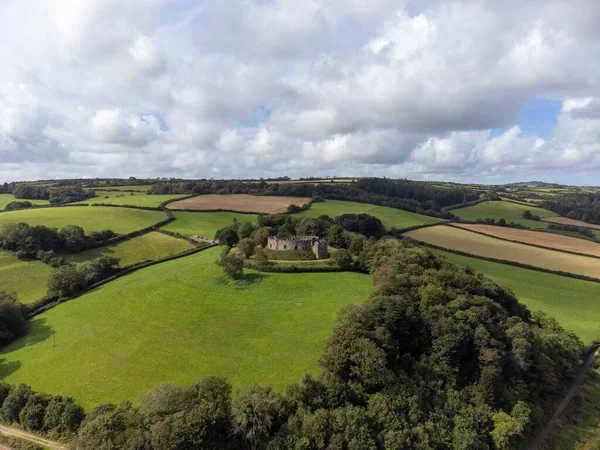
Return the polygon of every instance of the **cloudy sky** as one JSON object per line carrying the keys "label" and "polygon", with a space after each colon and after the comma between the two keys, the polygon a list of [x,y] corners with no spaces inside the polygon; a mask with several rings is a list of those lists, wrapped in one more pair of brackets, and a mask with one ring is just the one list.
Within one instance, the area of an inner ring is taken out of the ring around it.
{"label": "cloudy sky", "polygon": [[0,181],[66,177],[111,176],[221,178],[292,176],[380,176],[495,183],[523,180],[540,180],[574,184],[600,184],[600,2],[596,0],[418,0],[1,0],[0,9]]}

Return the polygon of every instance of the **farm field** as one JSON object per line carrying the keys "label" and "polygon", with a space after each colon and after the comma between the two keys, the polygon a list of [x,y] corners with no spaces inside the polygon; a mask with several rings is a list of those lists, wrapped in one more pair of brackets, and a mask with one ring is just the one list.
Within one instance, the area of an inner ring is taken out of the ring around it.
{"label": "farm field", "polygon": [[200,211],[223,210],[246,212],[283,213],[287,211],[288,206],[295,205],[301,206],[310,202],[311,198],[297,197],[257,196],[242,194],[225,195],[211,194],[207,194],[175,202],[167,205],[168,209],[177,210],[195,210]]}
{"label": "farm field", "polygon": [[489,201],[474,205],[469,207],[457,209],[450,211],[462,220],[473,221],[479,219],[492,218],[496,220],[503,218],[508,222],[514,222],[528,227],[534,229],[544,229],[548,227],[548,224],[542,221],[529,220],[522,217],[524,211],[529,210],[534,215],[538,215],[543,219],[549,217],[556,216],[556,213],[534,206],[529,207],[510,202],[502,201]]}
{"label": "farm field", "polygon": [[565,217],[555,216],[553,217],[549,217],[544,219],[544,221],[552,223],[567,225],[571,225],[594,229],[596,230],[600,230],[600,225],[592,224],[578,220],[572,219]]}
{"label": "farm field", "polygon": [[[357,273],[261,274],[248,270],[241,282],[228,282],[215,262],[221,250],[213,248],[194,255],[147,268],[118,279],[78,298],[60,305],[33,319],[26,336],[2,348],[0,374],[5,383],[29,383],[34,390],[72,396],[88,409],[104,402],[135,401],[138,394],[164,381],[185,385],[212,374],[226,375],[236,390],[255,381],[281,390],[288,383],[298,381],[304,373],[318,373],[317,362],[326,339],[330,336],[336,312],[346,305],[363,303],[372,289],[371,276]],[[56,347],[51,337],[54,332]]]}
{"label": "farm field", "polygon": [[456,223],[452,225],[465,229],[517,242],[537,245],[549,248],[600,257],[600,244],[588,240],[555,234],[507,227],[475,224],[462,224]]}
{"label": "farm field", "polygon": [[25,222],[34,225],[43,225],[60,229],[67,225],[80,225],[86,232],[99,231],[109,229],[120,234],[124,234],[148,227],[167,218],[163,212],[143,210],[129,208],[72,206],[74,207],[59,207],[5,212],[0,214],[0,226],[9,223]]}
{"label": "farm field", "polygon": [[121,242],[115,244],[78,253],[73,256],[74,261],[78,262],[89,261],[104,256],[116,257],[121,259],[120,266],[123,267],[149,260],[156,260],[194,248],[195,246],[190,242],[157,232],[151,232],[146,234]]}
{"label": "farm field", "polygon": [[103,189],[123,191],[135,191],[145,193],[153,186],[149,184],[147,185],[131,185],[119,186],[105,185],[97,187],[93,187],[87,188],[94,190],[103,190]]}
{"label": "farm field", "polygon": [[53,270],[47,265],[39,261],[21,261],[15,256],[7,252],[0,251],[0,291],[16,292],[18,299],[21,303],[30,303],[40,299],[47,293],[47,282]]}
{"label": "farm field", "polygon": [[168,200],[185,197],[185,195],[178,194],[172,195],[149,195],[141,192],[139,193],[128,192],[106,191],[96,190],[96,194],[97,196],[78,203],[96,204],[100,203],[118,205],[128,205],[144,207],[157,207],[162,203]]}
{"label": "farm field", "polygon": [[475,255],[502,260],[513,261],[532,266],[558,271],[582,275],[600,279],[600,260],[595,258],[564,253],[501,240],[449,226],[440,225],[411,231],[403,234],[408,237],[431,244]]}
{"label": "farm field", "polygon": [[243,222],[248,221],[255,224],[258,216],[254,214],[247,214],[222,211],[218,212],[194,212],[174,211],[173,214],[176,220],[162,227],[164,230],[178,233],[185,236],[198,235],[210,238],[213,238],[217,230],[226,227],[231,226],[233,219]]}
{"label": "farm field", "polygon": [[475,270],[484,274],[501,286],[509,288],[514,292],[518,299],[532,311],[542,311],[555,318],[564,328],[574,331],[586,344],[590,344],[598,335],[600,331],[600,283],[576,279],[508,265],[455,254],[437,249],[431,249],[434,254],[446,257],[450,261],[465,266],[469,266]]}
{"label": "farm field", "polygon": [[15,198],[12,194],[0,194],[0,210],[4,210],[5,206],[14,201],[28,201],[33,204],[36,205],[45,205],[49,204],[49,201],[45,200],[31,200],[19,199]]}
{"label": "farm field", "polygon": [[327,200],[323,202],[312,203],[309,209],[294,214],[294,216],[311,217],[317,217],[323,215],[327,215],[334,218],[343,214],[358,214],[365,213],[376,217],[380,219],[384,225],[388,229],[393,227],[401,229],[423,224],[442,223],[443,219],[417,214],[410,212],[392,208],[362,203],[332,200]]}

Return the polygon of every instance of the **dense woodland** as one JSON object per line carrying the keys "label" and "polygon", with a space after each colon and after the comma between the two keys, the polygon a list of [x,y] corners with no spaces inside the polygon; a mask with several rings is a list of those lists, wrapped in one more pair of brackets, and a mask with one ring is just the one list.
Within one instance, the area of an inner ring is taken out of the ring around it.
{"label": "dense woodland", "polygon": [[578,194],[570,194],[553,197],[552,199],[547,199],[540,204],[542,207],[555,212],[560,215],[573,219],[596,224],[600,224],[600,193],[580,193]]}
{"label": "dense woodland", "polygon": [[442,217],[451,217],[451,214],[442,212],[442,208],[479,199],[479,194],[464,187],[456,186],[441,188],[425,182],[373,178],[371,179],[361,179],[353,183],[289,184],[268,184],[264,182],[250,182],[215,180],[188,181],[161,183],[154,184],[148,193],[153,194],[247,194],[309,197],[360,202],[403,209],[408,211]]}
{"label": "dense woodland", "polygon": [[562,330],[554,320],[542,315],[533,316],[510,292],[465,268],[455,266],[406,241],[385,238],[365,248],[361,258],[372,275],[376,287],[365,304],[342,309],[319,362],[322,372],[318,379],[308,375],[279,394],[264,386],[252,385],[232,396],[232,388],[223,377],[208,377],[188,388],[165,384],[140,397],[139,408],[130,404],[98,406],[84,418],[68,399],[69,409],[54,420],[55,397],[32,393],[26,386],[0,388],[0,412],[7,423],[20,423],[24,428],[51,434],[55,423],[67,423],[78,432],[71,448],[83,450],[99,449],[158,450],[193,449],[462,449],[513,449],[547,416],[551,404],[573,378],[584,347],[574,334]]}
{"label": "dense woodland", "polygon": [[64,186],[58,185],[49,187],[30,184],[17,184],[11,192],[17,199],[39,200],[47,200],[53,204],[77,202],[91,198],[95,196],[94,191],[88,190],[84,190],[80,185],[72,185]]}

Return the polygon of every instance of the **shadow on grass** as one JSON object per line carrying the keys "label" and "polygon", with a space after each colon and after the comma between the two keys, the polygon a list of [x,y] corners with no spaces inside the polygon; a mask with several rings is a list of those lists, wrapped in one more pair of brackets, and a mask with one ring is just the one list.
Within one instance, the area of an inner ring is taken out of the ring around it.
{"label": "shadow on grass", "polygon": [[43,318],[39,318],[29,321],[27,328],[26,334],[22,337],[4,347],[1,353],[7,354],[13,351],[15,351],[27,346],[34,345],[47,340],[51,338],[54,333],[53,327],[46,325],[47,319]]}
{"label": "shadow on grass", "polygon": [[17,371],[21,366],[21,365],[20,361],[7,361],[3,359],[0,359],[0,379],[4,379],[4,378],[9,376],[13,373]]}
{"label": "shadow on grass", "polygon": [[247,289],[253,285],[257,284],[263,281],[263,279],[269,276],[261,273],[244,273],[240,278],[235,280],[228,278],[225,276],[219,276],[213,277],[213,283],[217,285],[222,285],[231,286],[238,290],[242,290]]}

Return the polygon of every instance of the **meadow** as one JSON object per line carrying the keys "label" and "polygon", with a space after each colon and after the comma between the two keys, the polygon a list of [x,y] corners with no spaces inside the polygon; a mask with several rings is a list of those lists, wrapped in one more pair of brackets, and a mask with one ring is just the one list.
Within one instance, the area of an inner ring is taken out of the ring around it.
{"label": "meadow", "polygon": [[385,227],[389,229],[393,227],[400,229],[426,224],[439,223],[444,220],[438,218],[417,214],[410,212],[393,208],[362,203],[332,200],[327,200],[323,202],[312,203],[309,209],[294,214],[294,216],[307,217],[318,217],[322,215],[327,215],[334,218],[343,214],[360,214],[365,213],[376,217],[380,219]]}
{"label": "meadow", "polygon": [[0,290],[10,292],[16,293],[19,301],[23,303],[30,303],[40,299],[47,293],[47,282],[53,270],[47,265],[39,261],[21,261],[15,256],[7,252],[0,251]]}
{"label": "meadow", "polygon": [[513,291],[521,303],[525,304],[531,311],[542,311],[553,317],[565,328],[575,332],[586,344],[590,344],[592,340],[600,336],[600,283],[576,279],[508,265],[455,254],[449,252],[433,249],[434,254],[446,257],[449,261],[465,266],[469,266],[475,270],[484,274],[501,286],[509,288]]}
{"label": "meadow", "polygon": [[47,205],[50,203],[46,200],[29,200],[19,199],[15,198],[12,194],[0,194],[0,210],[4,210],[5,207],[10,203],[16,201],[28,201],[33,204],[36,205]]}
{"label": "meadow", "polygon": [[554,249],[600,257],[600,244],[584,239],[544,232],[518,229],[507,227],[477,224],[465,224],[455,223],[454,226],[464,229],[486,234],[492,236],[517,242],[536,245]]}
{"label": "meadow", "polygon": [[404,234],[405,236],[434,245],[475,255],[501,260],[512,261],[536,267],[582,275],[600,279],[600,259],[565,253],[502,240],[449,226],[440,225],[411,231]]}
{"label": "meadow", "polygon": [[194,248],[195,245],[185,240],[177,238],[157,232],[152,232],[121,242],[111,245],[90,250],[79,253],[72,256],[73,260],[77,262],[89,261],[104,256],[116,257],[120,259],[120,266],[123,267],[149,260],[156,260]]}
{"label": "meadow", "polygon": [[247,221],[255,224],[257,220],[258,216],[254,214],[248,214],[220,211],[222,212],[193,212],[173,211],[172,213],[177,220],[162,227],[164,230],[178,233],[185,236],[199,235],[209,238],[213,238],[217,230],[231,225],[234,218],[240,223]]}
{"label": "meadow", "polygon": [[144,207],[150,207],[155,208],[165,201],[184,197],[186,196],[181,194],[169,195],[151,195],[141,192],[134,193],[130,192],[106,191],[96,190],[96,196],[78,203],[97,204],[128,205]]}
{"label": "meadow", "polygon": [[357,273],[263,274],[247,270],[244,279],[238,282],[228,281],[215,263],[221,249],[213,248],[194,255],[147,268],[118,279],[76,299],[62,304],[31,320],[28,335],[1,349],[0,375],[5,383],[29,383],[35,390],[72,396],[87,408],[106,402],[135,401],[139,393],[150,389],[162,381],[184,385],[195,382],[207,375],[226,375],[236,390],[256,381],[280,390],[289,383],[298,381],[304,373],[318,374],[317,361],[331,332],[336,312],[346,305],[363,303],[372,289],[371,276]]}
{"label": "meadow", "polygon": [[99,231],[109,229],[120,234],[124,234],[148,227],[167,218],[164,212],[158,211],[152,211],[127,208],[103,207],[76,207],[59,207],[23,210],[0,213],[0,226],[9,223],[25,222],[34,225],[43,225],[59,229],[67,225],[77,225],[83,227],[86,232]]}
{"label": "meadow", "polygon": [[310,202],[311,198],[299,197],[269,196],[257,196],[245,194],[219,195],[220,194],[205,194],[171,203],[167,207],[172,210],[185,210],[208,211],[222,210],[227,211],[248,212],[252,213],[257,212],[273,214],[276,213],[285,213],[290,205],[294,205],[301,206]]}
{"label": "meadow", "polygon": [[507,223],[512,222],[523,225],[532,229],[546,229],[548,226],[548,222],[531,220],[522,218],[523,212],[529,210],[533,215],[537,215],[543,219],[549,217],[556,216],[556,213],[544,209],[539,207],[532,206],[530,207],[506,201],[487,201],[469,207],[456,209],[450,212],[463,220],[475,222],[478,219],[492,218],[496,220],[504,218]]}

